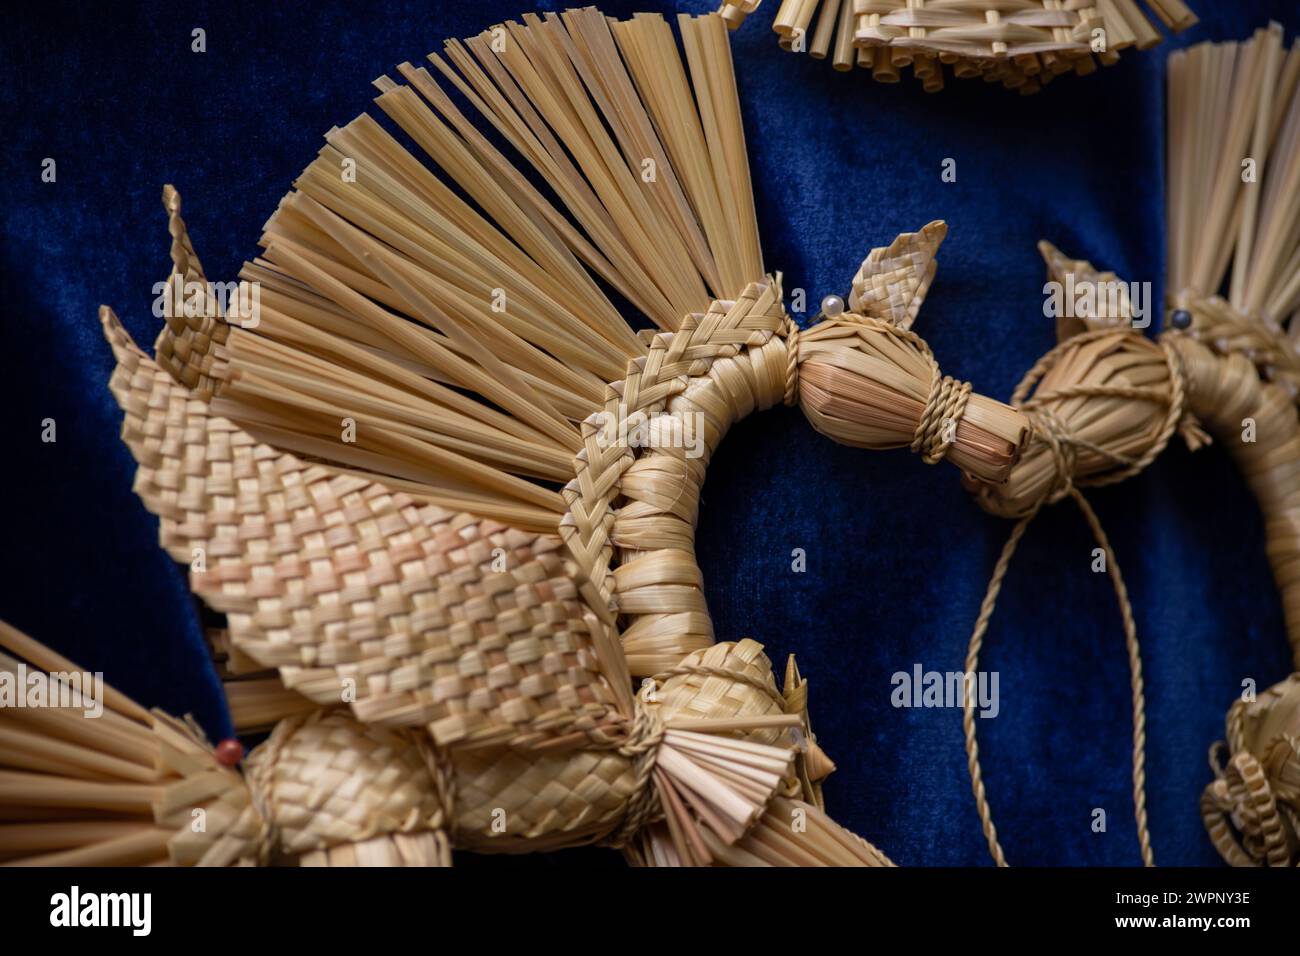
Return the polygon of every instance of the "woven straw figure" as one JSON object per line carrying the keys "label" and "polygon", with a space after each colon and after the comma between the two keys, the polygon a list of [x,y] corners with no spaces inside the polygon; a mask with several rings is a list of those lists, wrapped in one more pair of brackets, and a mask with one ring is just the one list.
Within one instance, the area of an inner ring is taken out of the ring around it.
{"label": "woven straw figure", "polygon": [[[173,308],[149,358],[105,306],[100,317],[117,362],[110,386],[124,412],[123,438],[140,464],[135,487],[196,593],[228,622],[214,640],[237,729],[275,728],[237,775],[238,742],[209,747],[190,727],[118,699],[113,719],[122,736],[111,782],[77,775],[100,760],[89,738],[59,761],[39,733],[8,764],[31,789],[58,790],[75,815],[112,805],[129,789],[129,830],[24,828],[21,856],[40,862],[446,864],[451,846],[514,853],[601,842],[647,865],[888,864],[888,859],[824,815],[819,783],[832,768],[808,722],[808,687],[791,661],[780,691],[767,658],[753,641],[715,644],[693,543],[700,491],[711,454],[736,419],[780,403],[801,405],[816,429],[861,448],[907,447],[993,483],[1006,477],[1028,432],[1023,415],[941,374],[928,346],[910,328],[934,274],[944,224],[933,223],[869,254],[844,301],[827,299],[827,321],[804,332],[784,312],[779,278],[763,268],[726,28],[720,17],[680,18],[680,42],[658,16],[616,22],[590,9],[503,25],[430,56],[431,70],[402,63],[403,84],[379,78],[377,104],[428,156],[417,159],[368,115],[335,130],[266,225],[262,256],[245,266],[238,296],[221,303],[189,240],[175,190],[163,191],[171,235]],[[453,87],[511,146],[514,161],[489,142],[448,94]],[[33,641],[6,631],[10,651],[51,670],[62,660]],[[658,328],[636,335],[622,316],[632,308]],[[202,811],[203,829],[183,832],[187,810]]]}
{"label": "woven straw figure", "polygon": [[[928,93],[943,89],[945,65],[957,79],[978,78],[1027,94],[1035,92],[1058,75],[1074,72],[1084,76],[1116,62],[1124,48],[1148,49],[1162,42],[1157,21],[1176,34],[1194,25],[1198,18],[1182,0],[1146,0],[1147,14],[1132,0],[781,0],[772,25],[783,50],[808,53],[816,59],[830,58],[835,70],[869,69],[878,82],[895,83],[909,66]],[[760,0],[724,2],[719,12],[734,30],[759,7]]]}
{"label": "woven straw figure", "polygon": [[[1296,338],[1300,328],[1300,113],[1300,42],[1284,52],[1280,27],[1273,23],[1243,43],[1201,44],[1170,57],[1169,310],[1165,331],[1154,342],[1135,329],[1126,283],[1041,243],[1050,279],[1066,288],[1089,289],[1109,307],[1057,320],[1058,344],[1027,373],[1010,401],[1028,417],[1033,433],[1023,455],[1000,485],[967,479],[980,504],[989,512],[1018,519],[995,570],[972,635],[966,668],[974,672],[998,592],[1017,544],[1038,509],[1068,497],[1078,504],[1104,552],[1124,620],[1133,702],[1134,803],[1143,860],[1155,861],[1146,825],[1144,693],[1136,628],[1115,554],[1080,489],[1123,482],[1152,463],[1177,432],[1194,451],[1214,438],[1234,457],[1263,514],[1268,558],[1278,587],[1296,668],[1300,669],[1300,426]],[[1224,859],[1233,864],[1300,865],[1300,675],[1294,674],[1258,696],[1236,702],[1229,711],[1227,742],[1211,749],[1212,781],[1200,806],[1209,835]],[[964,715],[969,767],[983,829],[996,862],[1006,863],[983,786],[970,702]],[[1256,177],[1241,175],[1246,149],[1257,161]],[[1220,112],[1202,108],[1212,92],[1230,108]]]}

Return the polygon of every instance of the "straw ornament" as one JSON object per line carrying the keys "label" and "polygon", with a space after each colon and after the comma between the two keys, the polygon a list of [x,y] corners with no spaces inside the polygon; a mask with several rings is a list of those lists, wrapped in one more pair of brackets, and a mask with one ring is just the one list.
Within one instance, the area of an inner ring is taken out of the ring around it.
{"label": "straw ornament", "polygon": [[[868,254],[840,313],[804,331],[785,312],[779,275],[764,270],[725,21],[718,15],[678,18],[678,35],[657,15],[616,22],[586,8],[503,24],[375,81],[378,108],[416,144],[416,156],[368,114],[334,130],[266,224],[260,256],[243,267],[239,292],[224,303],[198,264],[174,188],[165,189],[178,313],[165,324],[152,358],[138,348],[107,306],[99,317],[117,363],[109,385],[124,413],[122,436],[138,463],[135,491],[159,520],[161,544],[190,570],[191,589],[226,621],[210,635],[237,727],[272,730],[233,774],[237,742],[213,748],[189,729],[190,762],[157,770],[131,810],[152,835],[147,862],[444,865],[453,847],[514,853],[601,842],[646,865],[889,865],[888,858],[825,816],[819,783],[834,768],[810,731],[808,686],[791,660],[782,692],[758,643],[716,643],[693,547],[700,491],[711,456],[734,421],[780,403],[801,405],[817,429],[861,448],[908,447],[992,483],[1006,476],[1029,434],[1025,416],[945,376],[912,325],[934,274],[942,222]],[[72,781],[88,756],[54,760],[55,743],[37,734],[26,766],[0,806],[23,841],[6,859],[40,863],[68,850],[104,862],[136,862],[103,845],[103,832],[31,810],[36,789],[81,792],[77,821],[104,809],[100,793]],[[157,809],[157,792],[188,792],[194,776],[223,782],[220,826],[181,840]],[[172,720],[124,703],[138,747]],[[10,651],[42,667],[46,648],[11,634]],[[626,318],[638,313],[654,328],[635,334]]]}
{"label": "straw ornament", "polygon": [[[979,78],[1025,94],[1036,92],[1058,75],[1073,72],[1083,76],[1096,71],[1098,63],[1111,66],[1125,49],[1147,50],[1163,41],[1157,24],[1177,34],[1197,23],[1195,14],[1183,0],[1145,0],[1145,12],[1135,0],[1100,0],[1096,3],[1056,0],[780,0],[772,25],[783,50],[807,53],[817,59],[830,59],[835,70],[868,69],[878,82],[897,83],[907,67],[928,93],[943,89],[945,69],[958,79]],[[760,6],[760,0],[722,3],[719,13],[733,30]]]}
{"label": "straw ornament", "polygon": [[[1045,243],[1039,246],[1054,282],[1113,294],[1114,307],[1057,321],[1058,344],[1028,372],[1010,401],[1028,417],[1033,432],[1024,453],[1000,485],[966,479],[982,508],[1017,520],[994,570],[972,634],[965,666],[974,672],[1002,582],[1027,525],[1043,506],[1069,497],[1079,505],[1104,555],[1123,618],[1133,706],[1133,793],[1141,856],[1148,866],[1154,863],[1145,810],[1145,707],[1140,648],[1123,578],[1104,531],[1080,489],[1121,482],[1145,469],[1178,433],[1193,450],[1216,438],[1237,462],[1264,515],[1267,552],[1280,594],[1296,667],[1300,670],[1300,467],[1300,422],[1297,418],[1295,316],[1300,308],[1300,233],[1296,229],[1300,176],[1300,44],[1283,54],[1281,29],[1274,23],[1245,43],[1201,44],[1170,56],[1169,175],[1170,274],[1167,328],[1154,342],[1135,329],[1126,285]],[[1229,864],[1296,865],[1300,860],[1300,765],[1297,678],[1295,674],[1253,700],[1237,702],[1228,715],[1228,742],[1212,749],[1214,776],[1200,807],[1212,842]],[[1006,865],[982,777],[972,701],[967,699],[964,716],[968,764],[982,828],[996,863]],[[1223,114],[1201,108],[1206,101],[1233,104]]]}

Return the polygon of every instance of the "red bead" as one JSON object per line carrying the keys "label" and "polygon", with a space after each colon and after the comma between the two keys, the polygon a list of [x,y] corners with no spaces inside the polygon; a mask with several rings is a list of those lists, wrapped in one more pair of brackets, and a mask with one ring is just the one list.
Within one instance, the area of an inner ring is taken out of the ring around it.
{"label": "red bead", "polygon": [[226,738],[215,747],[215,755],[218,762],[223,765],[229,767],[237,766],[242,761],[244,754],[244,749],[241,743],[235,738]]}

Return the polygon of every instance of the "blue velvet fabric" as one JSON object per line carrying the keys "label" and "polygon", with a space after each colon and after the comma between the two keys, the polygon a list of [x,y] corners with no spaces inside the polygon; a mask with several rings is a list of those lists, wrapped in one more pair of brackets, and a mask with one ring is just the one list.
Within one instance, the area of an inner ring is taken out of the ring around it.
{"label": "blue velvet fabric", "polygon": [[[523,12],[531,2],[324,4],[205,3],[71,4],[45,1],[8,14],[0,43],[0,127],[6,131],[2,248],[4,478],[0,616],[60,649],[145,703],[195,715],[215,738],[229,727],[182,570],[156,545],[157,525],[131,493],[134,464],[117,437],[121,417],[105,386],[113,363],[95,317],[99,303],[111,304],[146,348],[156,335],[151,286],[169,271],[160,185],[177,184],[195,245],[212,279],[233,279],[274,205],[320,146],[322,132],[370,107],[371,79],[458,36]],[[938,217],[950,223],[935,282],[917,325],[947,371],[1004,400],[1027,367],[1054,343],[1051,321],[1043,317],[1038,238],[1163,293],[1163,63],[1169,48],[1197,40],[1240,38],[1271,16],[1300,27],[1294,2],[1200,3],[1203,23],[1184,37],[1087,78],[1065,77],[1032,98],[966,80],[930,96],[910,79],[895,87],[779,51],[770,30],[772,0],[733,39],[767,263],[813,303],[846,287],[865,251]],[[965,767],[959,710],[891,707],[894,671],[961,669],[970,627],[1009,524],[979,512],[948,465],[929,468],[907,452],[871,453],[837,446],[813,432],[797,411],[782,408],[741,422],[710,466],[698,544],[719,639],[758,638],[779,665],[793,651],[812,686],[813,728],[840,768],[825,787],[832,815],[906,864],[987,864]],[[1266,687],[1291,669],[1256,506],[1221,449],[1191,455],[1178,446],[1138,479],[1091,496],[1115,546],[1136,606],[1147,685],[1149,808],[1158,862],[1215,864],[1196,811],[1210,745],[1244,677]],[[1035,522],[1015,560],[987,641],[984,666],[1000,673],[1001,714],[979,724],[988,792],[1010,861],[1022,864],[1138,864],[1131,805],[1128,679],[1120,621],[1106,576],[1090,572],[1093,543],[1078,513],[1062,504]],[[604,0],[607,13],[703,11],[714,3]],[[206,29],[207,53],[190,52],[192,28]],[[43,158],[57,160],[57,182],[40,181]],[[40,441],[44,418],[56,420],[57,442]],[[1092,832],[1093,808],[1107,810],[1107,831]],[[956,182],[940,181],[945,158],[956,160]],[[806,572],[790,570],[794,548],[806,551]]]}

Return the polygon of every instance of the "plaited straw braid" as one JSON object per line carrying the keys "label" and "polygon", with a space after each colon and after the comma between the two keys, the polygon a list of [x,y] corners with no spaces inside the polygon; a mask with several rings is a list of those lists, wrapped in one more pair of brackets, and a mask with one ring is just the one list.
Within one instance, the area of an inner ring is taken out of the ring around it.
{"label": "plaited straw braid", "polygon": [[798,381],[798,347],[801,331],[797,323],[787,317],[783,326],[783,336],[785,341],[787,360],[785,382],[784,405],[792,407],[797,406],[799,402]]}
{"label": "plaited straw braid", "polygon": [[[1064,353],[1116,336],[1115,329],[1099,329],[1081,333],[1057,345],[1032,367],[1014,391],[1011,404],[1024,412],[1053,460],[1054,472],[1052,481],[1017,522],[1003,548],[992,575],[971,635],[966,662],[967,673],[977,673],[983,641],[1011,560],[1027,528],[1041,508],[1069,496],[1076,502],[1104,555],[1121,614],[1129,666],[1133,725],[1133,797],[1139,844],[1145,866],[1155,865],[1147,822],[1145,787],[1145,700],[1140,649],[1132,607],[1118,561],[1096,513],[1081,492],[1079,487],[1115,484],[1142,471],[1161,453],[1179,425],[1192,432],[1193,422],[1185,418],[1186,384],[1181,356],[1169,341],[1159,343],[1168,369],[1168,389],[1085,383],[1057,387],[1029,397]],[[1166,405],[1164,418],[1151,444],[1137,457],[1123,456],[1101,445],[1076,439],[1049,403],[1079,397],[1142,400]],[[982,777],[975,726],[974,702],[968,695],[963,704],[963,722],[968,768],[981,825],[993,857],[998,866],[1008,865],[998,838]],[[1086,477],[1076,476],[1078,450],[1090,451],[1114,467]],[[982,494],[980,502],[994,511],[1000,499]]]}
{"label": "plaited straw braid", "polygon": [[[568,509],[559,530],[578,563],[608,605],[614,595],[612,536],[615,515],[612,503],[619,490],[621,476],[637,460],[632,448],[604,440],[610,423],[621,428],[634,416],[650,416],[663,410],[671,397],[685,392],[692,380],[706,377],[720,358],[749,358],[755,347],[770,342],[786,320],[779,285],[773,280],[751,283],[736,300],[715,301],[704,314],[685,317],[679,330],[653,335],[647,354],[629,362],[625,379],[607,386],[604,408],[582,423],[583,449],[574,460],[576,476],[563,490]],[[734,408],[730,420],[720,423],[724,430],[737,416]],[[782,380],[777,395],[784,396],[786,384]]]}
{"label": "plaited straw braid", "polygon": [[[685,317],[678,331],[651,336],[647,355],[629,363],[625,379],[607,386],[605,406],[582,424],[583,449],[574,460],[575,478],[563,489],[568,508],[558,530],[587,584],[582,585],[588,605],[623,615],[622,640],[628,667],[637,678],[651,675],[714,641],[693,547],[700,489],[711,454],[734,422],[752,411],[776,406],[790,391],[788,376],[793,359],[787,339],[790,323],[782,307],[779,277],[750,284],[736,300],[714,301],[706,312]],[[621,438],[637,419],[657,421],[657,428],[699,423],[700,456],[687,455],[684,443],[655,443],[650,448],[635,448]]]}

